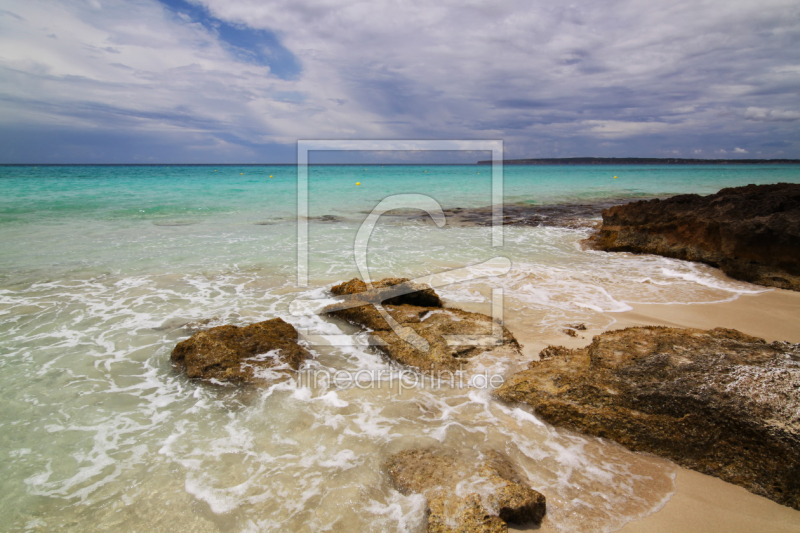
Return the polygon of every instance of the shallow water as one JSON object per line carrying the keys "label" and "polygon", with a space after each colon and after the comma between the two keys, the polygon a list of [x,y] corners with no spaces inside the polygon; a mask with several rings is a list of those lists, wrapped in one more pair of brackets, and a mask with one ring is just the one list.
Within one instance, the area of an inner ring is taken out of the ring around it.
{"label": "shallow water", "polygon": [[[424,526],[424,500],[394,491],[379,466],[390,453],[427,445],[476,450],[489,447],[505,452],[549,502],[543,530],[609,531],[659,508],[674,490],[675,467],[668,462],[545,425],[528,410],[495,402],[487,389],[474,386],[406,389],[397,386],[405,371],[360,346],[310,346],[314,356],[295,379],[244,390],[188,381],[170,368],[169,355],[176,342],[191,334],[183,325],[192,320],[214,318],[214,323],[245,324],[278,316],[322,336],[354,332],[352,327],[322,317],[291,314],[293,299],[324,298],[331,283],[356,276],[352,245],[364,213],[388,193],[429,193],[445,207],[488,206],[485,167],[425,167],[433,175],[420,177],[422,167],[317,167],[311,171],[311,216],[336,215],[337,221],[309,221],[310,281],[307,288],[296,287],[295,169],[288,167],[142,167],[4,167],[0,169],[0,425],[0,456],[5,457],[0,485],[0,521],[9,531],[86,530],[264,531],[279,530],[420,531]],[[614,314],[637,302],[695,303],[727,300],[766,289],[728,279],[709,267],[658,257],[584,251],[579,245],[589,230],[546,227],[505,227],[503,248],[491,247],[491,228],[436,226],[385,219],[372,236],[368,255],[371,275],[416,277],[504,256],[513,262],[509,274],[458,283],[438,290],[449,304],[490,312],[491,287],[502,287],[506,310],[527,327],[526,336],[553,338],[564,324],[580,321],[598,329],[614,325]],[[548,203],[702,192],[749,182],[800,181],[800,167],[625,167],[614,181],[604,167],[507,167],[506,200]],[[344,371],[362,371],[359,386],[346,389],[309,377]],[[478,360],[470,372],[507,375],[525,361]]]}

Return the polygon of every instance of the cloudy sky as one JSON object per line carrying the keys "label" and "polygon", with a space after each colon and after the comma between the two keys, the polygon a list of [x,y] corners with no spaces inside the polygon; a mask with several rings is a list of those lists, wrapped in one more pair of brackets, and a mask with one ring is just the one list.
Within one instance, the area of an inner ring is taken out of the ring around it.
{"label": "cloudy sky", "polygon": [[[795,0],[577,0],[573,2],[518,0],[471,1],[229,0],[0,0],[0,163],[31,162],[145,163],[150,162],[225,163],[294,162],[297,139],[503,139],[507,157],[635,156],[800,158],[800,3]],[[477,154],[440,153],[440,160],[474,162]]]}

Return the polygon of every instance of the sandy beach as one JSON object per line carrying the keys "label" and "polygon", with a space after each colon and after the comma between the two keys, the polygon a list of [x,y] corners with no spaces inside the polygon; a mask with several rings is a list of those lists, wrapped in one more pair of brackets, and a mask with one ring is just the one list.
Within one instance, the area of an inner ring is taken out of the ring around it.
{"label": "sandy beach", "polygon": [[[620,531],[627,533],[681,533],[723,531],[735,533],[766,532],[796,532],[800,527],[800,512],[781,505],[717,478],[679,467],[676,481],[677,489],[675,493],[661,510],[642,519],[628,523]],[[800,342],[800,293],[786,290],[775,289],[757,294],[745,294],[733,301],[707,304],[634,304],[632,311],[610,314],[616,321],[609,329],[648,325],[657,325],[709,329],[717,327],[732,328],[764,339],[769,342],[785,340],[796,343]],[[526,355],[530,355],[549,344],[576,347],[586,346],[599,330],[582,331],[583,338],[562,337],[546,339],[524,338],[524,324],[513,324],[514,318],[510,317],[511,328],[518,333]],[[521,528],[510,531],[526,531]],[[545,523],[541,530],[546,530]]]}

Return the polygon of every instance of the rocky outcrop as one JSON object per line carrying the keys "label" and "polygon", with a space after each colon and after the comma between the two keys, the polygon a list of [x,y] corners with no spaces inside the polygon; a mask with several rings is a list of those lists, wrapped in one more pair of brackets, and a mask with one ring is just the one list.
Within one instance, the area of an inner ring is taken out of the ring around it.
{"label": "rocky outcrop", "polygon": [[540,523],[546,511],[546,500],[542,494],[528,487],[506,458],[494,450],[487,450],[475,457],[458,456],[453,453],[424,450],[409,450],[394,455],[385,463],[385,469],[400,492],[424,494],[428,503],[428,533],[498,533],[507,531],[507,524]]}
{"label": "rocky outcrop", "polygon": [[177,344],[171,355],[172,364],[179,370],[185,370],[188,377],[222,382],[241,383],[261,381],[277,373],[290,372],[298,369],[302,361],[311,355],[306,349],[297,344],[298,334],[294,327],[280,318],[276,318],[242,327],[228,325],[216,327],[197,332],[189,338]]}
{"label": "rocky outcrop", "polygon": [[654,327],[638,327],[604,333],[595,337],[588,347],[571,350],[561,347],[549,347],[541,352],[541,360],[530,363],[529,368],[512,376],[495,394],[504,401],[529,403],[538,415],[554,425],[613,440],[635,451],[649,452],[666,457],[686,467],[715,476],[795,509],[800,509],[800,345],[777,342],[768,344],[764,340],[726,329],[701,330]]}
{"label": "rocky outcrop", "polygon": [[764,285],[800,291],[800,184],[781,183],[772,185],[754,185],[723,189],[711,196],[682,195],[663,200],[640,201],[609,208],[603,211],[603,223],[599,235],[589,240],[590,244],[601,250],[656,254],[669,257],[702,262],[720,268],[731,277]]}
{"label": "rocky outcrop", "polygon": [[[443,307],[441,300],[434,290],[427,285],[415,284],[404,278],[389,278],[373,283],[373,288],[366,291],[366,284],[360,280],[354,279],[333,287],[330,291],[341,297],[339,303],[324,308],[325,313],[371,330],[372,341],[376,348],[395,361],[426,371],[454,371],[459,369],[472,357],[487,351],[507,354],[511,352],[519,354],[520,346],[511,333],[499,324],[493,323],[492,318],[482,314]],[[385,315],[375,306],[380,306]]]}

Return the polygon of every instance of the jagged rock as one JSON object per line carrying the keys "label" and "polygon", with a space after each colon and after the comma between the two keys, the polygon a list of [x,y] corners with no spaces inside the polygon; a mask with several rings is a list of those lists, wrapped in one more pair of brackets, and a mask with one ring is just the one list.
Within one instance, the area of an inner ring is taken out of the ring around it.
{"label": "jagged rock", "polygon": [[800,184],[781,183],[772,185],[754,185],[723,189],[711,196],[682,195],[662,200],[641,201],[612,207],[603,211],[603,224],[599,234],[588,240],[591,245],[600,250],[656,254],[668,257],[702,262],[720,268],[731,277],[764,285],[800,291]]}
{"label": "jagged rock", "polygon": [[546,511],[545,497],[540,493],[528,487],[506,458],[494,450],[483,451],[478,458],[459,456],[453,453],[424,450],[409,450],[394,455],[386,462],[385,469],[400,492],[424,494],[428,501],[428,533],[491,533],[507,531],[507,524],[540,523]]}
{"label": "jagged rock", "polygon": [[[367,291],[364,282],[354,279],[333,287],[331,292],[344,298],[340,304],[332,304],[324,309],[324,313],[370,329],[376,348],[394,360],[423,370],[446,371],[457,371],[469,358],[487,351],[519,354],[520,346],[511,333],[501,325],[493,325],[492,318],[483,314],[442,307],[442,302],[433,289],[426,285],[412,283],[403,278],[387,278],[373,284],[373,289]],[[380,305],[399,326],[393,329],[375,305]],[[477,337],[492,335],[494,329],[503,340],[498,344],[491,338],[481,339]],[[447,336],[462,336],[459,344],[454,344],[458,340]]]}
{"label": "jagged rock", "polygon": [[294,327],[280,318],[276,318],[242,327],[228,325],[216,327],[196,333],[189,338],[177,344],[170,357],[175,367],[181,370],[185,370],[188,377],[237,383],[260,381],[267,368],[273,372],[286,372],[298,369],[302,361],[310,355],[306,349],[297,344],[298,334]]}
{"label": "jagged rock", "polygon": [[726,329],[701,330],[654,327],[638,327],[598,334],[588,347],[572,350],[561,347],[548,347],[540,353],[541,360],[530,363],[529,368],[512,376],[495,394],[504,401],[529,403],[538,415],[550,423],[615,441],[632,450],[648,452],[666,457],[686,467],[715,476],[795,509],[800,509],[800,345],[778,342],[768,344],[764,340]]}
{"label": "jagged rock", "polygon": [[[401,305],[406,304],[424,307],[442,307],[443,305],[440,298],[432,288],[426,285],[412,282],[406,278],[386,278],[372,284],[372,289],[368,290],[365,282],[355,278],[349,281],[332,287],[331,292],[337,296],[352,295],[362,300],[389,305]],[[392,296],[392,291],[398,292],[398,296]]]}

